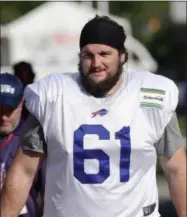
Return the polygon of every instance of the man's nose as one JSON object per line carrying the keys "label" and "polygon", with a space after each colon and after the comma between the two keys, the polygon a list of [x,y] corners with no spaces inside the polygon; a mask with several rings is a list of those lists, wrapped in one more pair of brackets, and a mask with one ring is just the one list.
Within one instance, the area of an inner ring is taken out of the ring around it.
{"label": "man's nose", "polygon": [[99,57],[100,56],[95,55],[92,60],[92,66],[96,68],[97,68],[101,65],[101,61]]}

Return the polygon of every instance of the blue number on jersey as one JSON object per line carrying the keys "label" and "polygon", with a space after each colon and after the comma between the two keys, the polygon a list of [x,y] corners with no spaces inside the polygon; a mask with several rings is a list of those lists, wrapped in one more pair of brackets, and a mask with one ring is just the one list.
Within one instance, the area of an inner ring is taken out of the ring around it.
{"label": "blue number on jersey", "polygon": [[[100,140],[110,140],[110,133],[104,126],[100,125],[81,125],[74,133],[74,148],[73,153],[74,175],[81,183],[86,184],[93,184],[102,183],[109,177],[110,173],[110,166],[109,156],[103,151],[99,149],[89,150],[83,148],[83,144],[84,136],[88,134],[93,134],[98,135]],[[123,127],[121,130],[115,133],[115,138],[120,140],[121,145],[120,160],[120,182],[127,182],[129,179],[130,157],[131,152],[130,129],[129,127]],[[86,174],[84,171],[84,159],[97,159],[99,163],[99,172],[96,174]]]}

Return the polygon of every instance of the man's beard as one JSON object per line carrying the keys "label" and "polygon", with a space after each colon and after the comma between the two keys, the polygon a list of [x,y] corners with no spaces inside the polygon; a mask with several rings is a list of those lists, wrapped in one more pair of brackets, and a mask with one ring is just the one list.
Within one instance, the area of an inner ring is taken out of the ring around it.
{"label": "man's beard", "polygon": [[106,96],[107,93],[115,86],[121,75],[123,71],[123,65],[120,63],[119,62],[118,67],[116,73],[113,75],[111,75],[102,81],[101,81],[97,83],[94,81],[89,77],[90,73],[88,75],[84,75],[81,63],[79,61],[79,65],[78,66],[80,74],[81,82],[84,88],[87,92],[95,97],[100,98]]}

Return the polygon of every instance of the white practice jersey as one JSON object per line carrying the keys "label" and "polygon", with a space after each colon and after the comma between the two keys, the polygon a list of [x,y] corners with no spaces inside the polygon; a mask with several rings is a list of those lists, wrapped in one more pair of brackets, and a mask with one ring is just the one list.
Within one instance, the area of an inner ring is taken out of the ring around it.
{"label": "white practice jersey", "polygon": [[175,84],[170,80],[164,77],[147,72],[135,71],[130,71],[124,74],[124,83],[119,91],[113,96],[100,99],[95,98],[85,93],[81,88],[78,74],[53,74],[40,80],[28,86],[25,91],[26,106],[31,113],[36,116],[42,126],[47,144],[47,165],[45,195],[44,217],[141,217],[145,216],[154,217],[159,217],[158,208],[158,194],[156,180],[156,163],[157,159],[156,152],[154,145],[162,136],[165,128],[172,116],[176,108],[178,99],[178,90]]}

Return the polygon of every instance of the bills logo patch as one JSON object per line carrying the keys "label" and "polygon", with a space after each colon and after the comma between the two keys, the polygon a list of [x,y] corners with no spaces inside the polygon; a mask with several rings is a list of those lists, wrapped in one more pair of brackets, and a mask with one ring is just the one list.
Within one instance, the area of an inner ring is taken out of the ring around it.
{"label": "bills logo patch", "polygon": [[101,109],[95,112],[92,112],[92,118],[98,116],[103,116],[107,114],[108,114],[108,110],[106,109]]}

